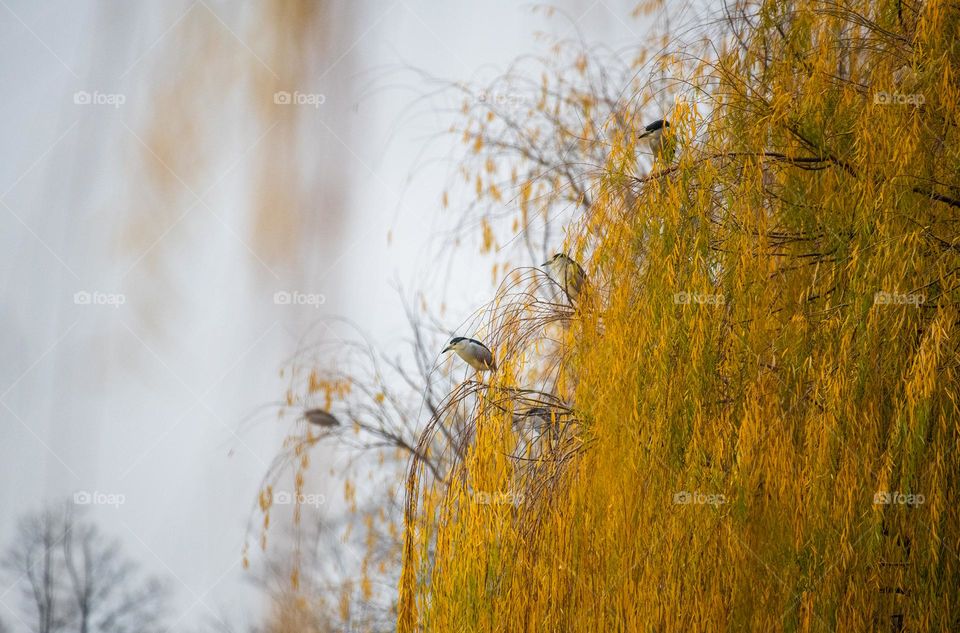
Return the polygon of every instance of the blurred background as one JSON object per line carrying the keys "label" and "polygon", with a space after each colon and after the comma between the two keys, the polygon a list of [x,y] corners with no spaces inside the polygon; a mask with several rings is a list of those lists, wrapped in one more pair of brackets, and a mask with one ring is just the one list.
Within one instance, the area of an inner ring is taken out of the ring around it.
{"label": "blurred background", "polygon": [[[305,339],[342,336],[325,318],[343,316],[385,350],[398,349],[404,302],[419,292],[444,305],[452,330],[494,290],[488,266],[467,242],[452,257],[449,243],[463,200],[440,201],[457,164],[453,156],[461,138],[447,133],[460,111],[452,84],[495,77],[522,55],[543,54],[554,39],[577,37],[613,48],[637,44],[643,33],[631,2],[575,0],[554,3],[555,13],[514,2],[344,1],[207,1],[0,0],[0,130],[0,270],[2,274],[0,358],[0,548],[11,549],[21,517],[67,498],[121,545],[138,566],[169,580],[174,608],[169,630],[200,630],[210,622],[251,622],[263,607],[258,590],[242,567],[242,551],[261,480],[294,421],[273,415],[288,385],[279,372]],[[0,620],[11,632],[32,630],[14,586],[21,578],[7,574],[0,583]],[[339,484],[319,482],[311,488],[325,496],[322,512],[336,514],[344,503]],[[327,453],[322,466],[334,469],[342,456]]]}

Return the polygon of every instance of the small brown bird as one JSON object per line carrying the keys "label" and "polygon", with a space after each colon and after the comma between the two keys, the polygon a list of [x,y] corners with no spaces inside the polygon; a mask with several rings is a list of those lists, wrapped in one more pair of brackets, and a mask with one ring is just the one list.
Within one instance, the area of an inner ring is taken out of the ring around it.
{"label": "small brown bird", "polygon": [[334,416],[328,412],[318,408],[309,409],[304,412],[303,417],[307,422],[316,426],[326,428],[332,428],[340,425],[339,420]]}

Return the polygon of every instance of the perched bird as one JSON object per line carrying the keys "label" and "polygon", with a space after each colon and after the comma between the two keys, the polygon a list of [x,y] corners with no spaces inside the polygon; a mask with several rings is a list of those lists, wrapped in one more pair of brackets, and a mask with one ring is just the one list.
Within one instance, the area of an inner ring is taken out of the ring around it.
{"label": "perched bird", "polygon": [[321,427],[328,428],[339,426],[340,422],[333,415],[328,412],[318,408],[309,409],[304,412],[303,417],[308,423]]}
{"label": "perched bird", "polygon": [[647,142],[652,152],[657,153],[660,148],[664,130],[670,127],[669,121],[662,119],[653,122],[644,127],[644,132],[639,135],[638,139],[647,139]]}
{"label": "perched bird", "polygon": [[547,270],[552,279],[559,284],[572,302],[577,300],[585,286],[586,278],[585,272],[577,262],[563,253],[557,253],[548,261],[541,265]]}
{"label": "perched bird", "polygon": [[461,337],[454,337],[442,353],[453,351],[472,367],[479,372],[486,371],[496,371],[496,365],[491,351],[481,342],[471,338]]}
{"label": "perched bird", "polygon": [[664,138],[664,132],[671,128],[668,121],[662,119],[653,122],[645,127],[643,132],[638,138],[647,140],[650,151],[664,162],[669,164],[673,161],[676,151],[676,140],[670,133]]}

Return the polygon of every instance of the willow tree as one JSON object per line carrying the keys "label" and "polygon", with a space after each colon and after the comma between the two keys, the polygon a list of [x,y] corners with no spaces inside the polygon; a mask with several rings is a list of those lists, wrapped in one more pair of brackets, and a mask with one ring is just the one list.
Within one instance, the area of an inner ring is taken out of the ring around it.
{"label": "willow tree", "polygon": [[[341,336],[323,338],[321,328],[307,333],[282,375],[290,381],[282,412],[300,418],[265,476],[257,503],[261,512],[260,547],[270,550],[256,570],[273,605],[265,625],[269,631],[345,629],[374,632],[395,630],[403,533],[403,506],[407,464],[414,458],[432,486],[446,487],[473,440],[475,429],[474,403],[481,394],[473,381],[461,382],[463,372],[456,363],[437,364],[438,352],[448,343],[453,326],[434,308],[444,297],[420,295],[406,306],[406,324],[398,323],[398,336],[411,343],[403,349],[379,349],[345,322],[325,323]],[[467,83],[418,77],[436,89],[422,96],[432,115],[444,105],[457,124],[437,134],[466,140],[458,171],[438,197],[453,220],[452,235],[465,238],[478,226],[497,276],[519,261],[541,263],[558,244],[562,218],[589,209],[593,191],[579,190],[607,159],[611,147],[582,139],[581,126],[597,134],[612,121],[626,129],[637,106],[632,99],[650,81],[636,72],[650,58],[591,45],[574,38],[548,40],[546,53],[520,60],[492,81]],[[515,419],[521,450],[542,453],[541,437],[550,435],[541,416],[527,414],[548,404],[565,423],[572,418],[551,386],[511,395],[524,406]],[[512,272],[498,301],[522,301],[533,285],[547,301],[536,308],[544,323],[572,313],[558,286],[529,268]],[[328,471],[321,466],[331,453],[315,454],[331,446],[336,452],[338,470],[329,473],[344,478],[345,515],[310,507],[311,494]],[[466,330],[481,326],[491,314],[488,305],[477,310]],[[308,424],[313,411],[332,414],[329,425]],[[441,418],[444,424],[421,438],[424,425]],[[461,248],[437,254],[451,257],[474,256]],[[545,21],[566,19],[549,10]],[[468,200],[463,207],[449,200]],[[283,522],[292,517],[291,531]],[[557,30],[570,30],[566,21]]]}
{"label": "willow tree", "polygon": [[[574,172],[578,201],[590,192],[589,201],[567,225],[562,248],[585,264],[590,288],[575,302],[566,301],[537,270],[515,270],[477,328],[497,356],[498,372],[455,386],[422,432],[418,447],[428,447],[448,430],[449,415],[468,422],[461,451],[452,456],[447,477],[434,477],[416,456],[409,471],[398,626],[401,631],[956,630],[960,627],[960,481],[958,387],[960,252],[959,6],[954,2],[768,0],[727,6],[707,41],[673,42],[654,67],[675,81],[662,89],[673,98],[666,141],[677,149],[650,157],[637,139],[644,123],[659,117],[641,94],[601,125],[576,130],[584,148],[603,147],[601,164]],[[535,412],[550,431],[529,443],[523,423]],[[520,203],[537,205],[530,181],[514,182]],[[481,156],[485,123],[481,120],[466,139]],[[544,99],[566,89],[543,81]]]}

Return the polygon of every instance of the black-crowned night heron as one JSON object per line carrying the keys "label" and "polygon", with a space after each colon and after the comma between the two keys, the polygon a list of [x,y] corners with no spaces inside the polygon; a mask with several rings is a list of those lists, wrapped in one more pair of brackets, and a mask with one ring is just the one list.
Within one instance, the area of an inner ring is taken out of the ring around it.
{"label": "black-crowned night heron", "polygon": [[668,131],[670,127],[670,123],[666,120],[661,119],[653,122],[646,126],[638,138],[646,140],[650,150],[655,156],[659,156],[664,162],[672,162],[676,148],[676,141],[668,133],[666,139],[663,134]]}
{"label": "black-crowned night heron", "polygon": [[340,422],[330,413],[321,409],[315,409],[307,409],[303,414],[303,418],[309,423],[319,427],[330,428],[339,426]]}
{"label": "black-crowned night heron", "polygon": [[491,351],[481,342],[471,338],[463,337],[454,337],[442,353],[453,351],[472,367],[479,372],[486,371],[496,371],[496,365]]}
{"label": "black-crowned night heron", "polygon": [[547,270],[551,278],[559,284],[572,302],[577,300],[585,286],[586,278],[585,272],[577,262],[565,254],[557,253],[548,261],[541,265]]}
{"label": "black-crowned night heron", "polygon": [[646,139],[651,151],[655,153],[659,151],[663,135],[664,130],[670,127],[669,121],[662,119],[653,122],[644,127],[644,131],[639,135],[638,139]]}

